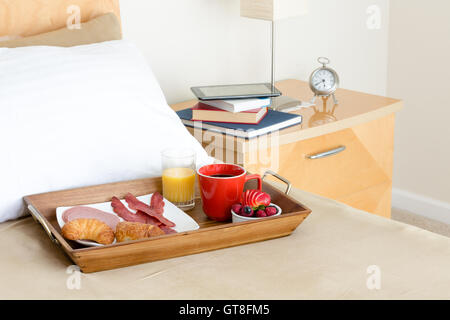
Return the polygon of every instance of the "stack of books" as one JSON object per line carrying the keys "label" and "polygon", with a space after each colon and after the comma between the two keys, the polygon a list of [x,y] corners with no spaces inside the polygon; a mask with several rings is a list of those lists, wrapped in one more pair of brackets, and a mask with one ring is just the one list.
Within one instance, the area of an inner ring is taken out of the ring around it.
{"label": "stack of books", "polygon": [[215,100],[203,101],[199,101],[196,105],[191,108],[176,112],[186,126],[195,127],[200,127],[205,130],[209,130],[235,136],[249,139],[301,123],[302,117],[298,115],[291,114],[270,110],[271,98],[255,98],[253,99]]}

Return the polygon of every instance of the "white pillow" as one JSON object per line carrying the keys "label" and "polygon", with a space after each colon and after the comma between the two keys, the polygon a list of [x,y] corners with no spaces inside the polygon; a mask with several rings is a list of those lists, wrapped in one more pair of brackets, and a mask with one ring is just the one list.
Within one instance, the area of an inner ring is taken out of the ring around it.
{"label": "white pillow", "polygon": [[20,217],[23,209],[22,197],[26,195],[97,184],[162,175],[160,150],[170,147],[183,148],[188,147],[195,148],[197,155],[197,166],[212,162],[202,147],[189,133],[173,110],[169,107],[153,74],[142,55],[132,43],[122,40],[68,48],[48,47],[0,48],[0,146],[1,150],[0,165],[0,222]]}

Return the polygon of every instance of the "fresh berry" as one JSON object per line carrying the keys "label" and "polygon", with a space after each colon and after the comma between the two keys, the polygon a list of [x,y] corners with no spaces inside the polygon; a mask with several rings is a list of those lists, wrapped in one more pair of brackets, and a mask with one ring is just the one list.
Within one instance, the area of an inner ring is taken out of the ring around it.
{"label": "fresh berry", "polygon": [[241,211],[240,215],[244,216],[245,217],[252,217],[254,213],[252,208],[248,206],[244,206],[242,210]]}
{"label": "fresh berry", "polygon": [[277,214],[277,208],[272,206],[268,206],[270,207],[266,207],[265,212],[267,216],[272,216]]}
{"label": "fresh berry", "polygon": [[259,217],[265,217],[267,216],[266,212],[262,210],[259,210],[256,212],[256,216]]}
{"label": "fresh berry", "polygon": [[234,211],[236,214],[240,214],[242,207],[242,205],[240,204],[236,204],[232,206],[233,213]]}
{"label": "fresh berry", "polygon": [[257,190],[247,190],[243,195],[242,200],[244,205],[246,205],[250,206],[254,209],[258,209],[261,206],[269,206],[271,202],[270,194],[269,196],[268,194]]}

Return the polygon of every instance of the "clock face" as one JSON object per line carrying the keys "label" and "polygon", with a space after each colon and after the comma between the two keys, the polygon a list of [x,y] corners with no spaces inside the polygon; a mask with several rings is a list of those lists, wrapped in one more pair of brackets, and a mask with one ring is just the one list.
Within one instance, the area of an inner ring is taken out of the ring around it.
{"label": "clock face", "polygon": [[325,69],[320,69],[313,75],[311,79],[311,83],[314,89],[315,89],[319,92],[333,92],[336,86],[336,79],[334,74],[332,71]]}

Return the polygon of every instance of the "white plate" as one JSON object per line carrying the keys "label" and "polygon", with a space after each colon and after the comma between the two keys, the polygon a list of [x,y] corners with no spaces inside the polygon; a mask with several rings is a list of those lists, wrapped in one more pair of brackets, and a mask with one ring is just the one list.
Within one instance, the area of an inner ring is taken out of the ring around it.
{"label": "white plate", "polygon": [[[164,199],[165,204],[163,216],[176,224],[172,229],[178,232],[185,232],[199,229],[199,225],[188,215],[169,201]],[[113,210],[110,202],[101,203],[84,205],[84,206],[93,208],[118,216]],[[62,218],[63,213],[67,210],[74,207],[58,207],[56,210],[56,215],[58,223],[61,228],[65,225],[65,223]],[[75,241],[86,246],[91,246],[100,247],[104,245],[92,241],[82,240]],[[152,194],[141,196],[136,198],[141,201],[149,205]],[[135,213],[136,211],[129,208],[125,200],[120,200],[131,212]],[[124,221],[125,220],[119,217],[120,221]],[[116,241],[114,239],[113,245]]]}

